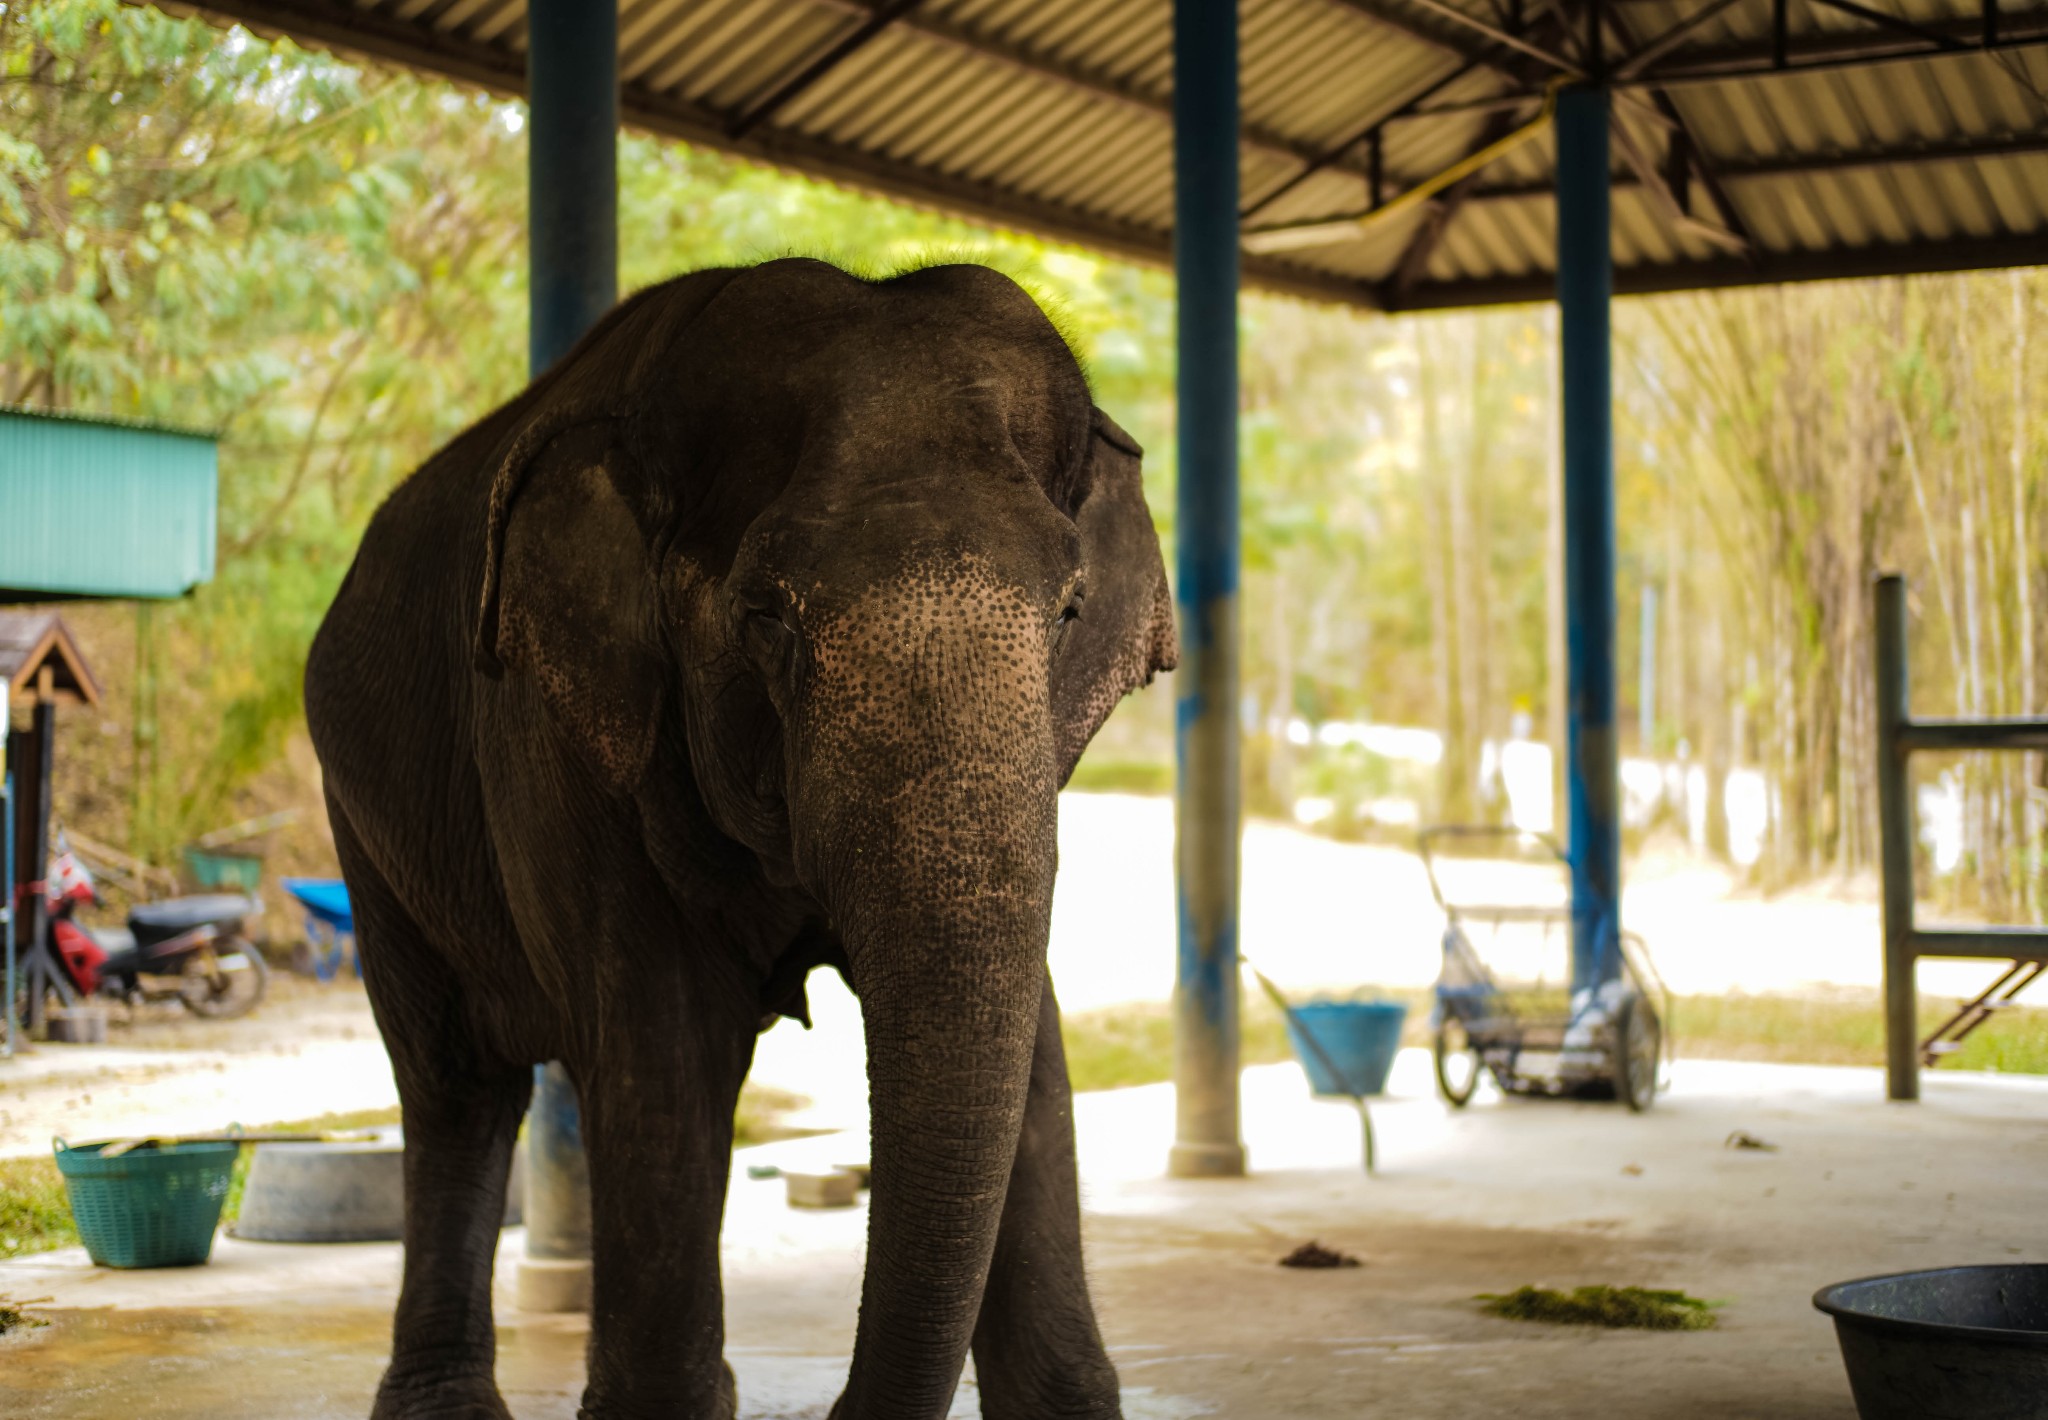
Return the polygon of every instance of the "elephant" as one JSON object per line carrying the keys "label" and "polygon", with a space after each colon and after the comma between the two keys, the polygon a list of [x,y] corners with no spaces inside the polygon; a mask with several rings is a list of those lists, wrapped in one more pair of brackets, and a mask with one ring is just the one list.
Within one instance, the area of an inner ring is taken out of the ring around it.
{"label": "elephant", "polygon": [[1062,333],[1018,283],[980,264],[935,264],[872,280],[815,259],[789,258],[684,275],[623,300],[529,388],[433,454],[376,511],[309,652],[304,698],[368,991],[395,1072],[406,1126],[404,1277],[372,1420],[506,1420],[495,1382],[490,1272],[511,1154],[537,1062],[560,1061],[576,1085],[591,1183],[592,1300],[583,1419],[732,1416],[718,1248],[737,1097],[765,1021],[806,1017],[805,976],[835,966],[857,995],[868,1056],[872,1157],[868,1246],[855,1343],[834,1420],[934,1420],[947,1412],[971,1351],[987,1417],[1118,1416],[1121,1402],[1084,1276],[1070,1089],[1047,960],[1059,790],[1111,709],[1177,660],[1171,593],[1141,483],[1141,448],[1102,411]]}

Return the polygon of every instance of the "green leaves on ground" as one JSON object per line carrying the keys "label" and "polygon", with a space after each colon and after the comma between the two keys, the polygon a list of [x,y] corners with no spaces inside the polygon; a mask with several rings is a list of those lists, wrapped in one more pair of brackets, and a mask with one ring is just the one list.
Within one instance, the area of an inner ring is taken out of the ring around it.
{"label": "green leaves on ground", "polygon": [[1712,1329],[1717,1323],[1711,1304],[1678,1291],[1654,1290],[1631,1286],[1616,1287],[1603,1284],[1577,1287],[1568,1293],[1528,1285],[1506,1294],[1483,1294],[1478,1298],[1487,1314],[1511,1320],[1611,1328],[1673,1331]]}
{"label": "green leaves on ground", "polygon": [[28,1303],[17,1303],[0,1294],[0,1337],[14,1330],[42,1327],[48,1325],[47,1321],[27,1311]]}

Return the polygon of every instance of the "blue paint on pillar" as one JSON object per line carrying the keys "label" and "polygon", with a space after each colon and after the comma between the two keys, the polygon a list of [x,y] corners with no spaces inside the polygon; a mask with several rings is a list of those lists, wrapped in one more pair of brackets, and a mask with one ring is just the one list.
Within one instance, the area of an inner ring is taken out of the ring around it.
{"label": "blue paint on pillar", "polygon": [[1238,19],[1235,0],[1174,0],[1175,258],[1178,297],[1176,594],[1182,657],[1176,680],[1178,958],[1175,996],[1177,1128],[1169,1169],[1182,1176],[1226,1176],[1244,1173],[1239,1121],[1239,979],[1237,933],[1239,892],[1238,405],[1239,162]]}
{"label": "blue paint on pillar", "polygon": [[[527,8],[529,64],[529,369],[537,376],[570,348],[617,300],[617,139],[618,127],[617,6],[579,0],[531,0]],[[575,1087],[559,1063],[536,1067],[534,1096],[529,1116],[526,1218],[528,1256],[544,1259],[586,1259],[590,1249],[590,1201]]]}
{"label": "blue paint on pillar", "polygon": [[1561,347],[1566,609],[1568,638],[1567,765],[1569,835],[1573,880],[1573,985],[1594,986],[1619,975],[1620,822],[1616,728],[1616,640],[1615,537],[1611,374],[1610,101],[1604,90],[1574,89],[1560,93],[1556,111],[1557,292]]}

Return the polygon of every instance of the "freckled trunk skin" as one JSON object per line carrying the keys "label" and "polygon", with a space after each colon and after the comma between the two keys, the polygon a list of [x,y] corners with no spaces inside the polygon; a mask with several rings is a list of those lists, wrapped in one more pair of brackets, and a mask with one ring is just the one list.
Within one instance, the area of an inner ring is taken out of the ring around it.
{"label": "freckled trunk skin", "polygon": [[834,1420],[941,1420],[952,1398],[975,1326],[1024,1117],[1043,978],[1056,854],[1057,791],[1041,612],[970,562],[911,568],[835,617],[820,617],[792,819],[809,878],[820,885],[845,940],[869,1049],[873,1181],[867,1266],[852,1371]]}

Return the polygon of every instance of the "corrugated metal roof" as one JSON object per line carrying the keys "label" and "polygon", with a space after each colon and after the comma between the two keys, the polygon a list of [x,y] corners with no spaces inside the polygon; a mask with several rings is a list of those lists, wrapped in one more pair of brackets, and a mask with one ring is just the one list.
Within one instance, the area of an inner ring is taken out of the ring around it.
{"label": "corrugated metal roof", "polygon": [[[1614,241],[1617,289],[1622,292],[2048,262],[2048,9],[1950,0],[1607,0],[1602,60],[1616,106]],[[924,0],[768,113],[760,106],[883,8],[883,0],[619,0],[623,114],[635,125],[964,215],[1151,260],[1171,252],[1171,6],[1167,0]],[[1546,138],[1528,142],[1423,202],[1370,218],[1375,146],[1385,203],[1539,115],[1546,86],[1591,69],[1584,6],[1556,0],[1240,0],[1246,280],[1273,288],[1392,309],[1532,299],[1548,295],[1552,271],[1551,150]],[[525,0],[216,0],[189,8],[517,93],[524,85]]]}
{"label": "corrugated metal roof", "polygon": [[178,597],[214,576],[216,541],[217,446],[209,436],[120,422],[0,409],[0,599],[19,600],[53,596]]}

